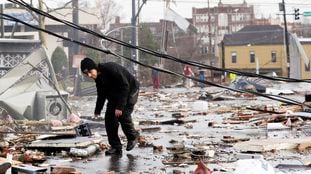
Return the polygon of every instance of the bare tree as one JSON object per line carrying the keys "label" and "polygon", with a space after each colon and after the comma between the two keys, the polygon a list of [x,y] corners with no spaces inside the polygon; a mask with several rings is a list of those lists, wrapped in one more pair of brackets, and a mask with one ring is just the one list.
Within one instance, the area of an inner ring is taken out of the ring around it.
{"label": "bare tree", "polygon": [[120,10],[120,7],[113,1],[115,0],[96,0],[96,6],[100,9],[101,27],[102,30],[107,31],[109,29],[109,25],[115,18]]}
{"label": "bare tree", "polygon": [[[62,4],[63,5],[56,8],[51,8],[42,0],[37,0],[37,2],[35,2],[32,0],[30,0],[29,5],[32,5],[30,6],[35,7],[35,4],[38,4],[38,9],[46,12],[49,13],[65,8],[70,5],[72,1],[71,0]],[[41,15],[39,15],[31,10],[26,8],[25,10],[26,10],[32,15],[33,19],[37,21],[40,28],[45,29],[45,17]],[[46,47],[46,44],[45,33],[41,31],[39,33],[39,37],[43,46]]]}

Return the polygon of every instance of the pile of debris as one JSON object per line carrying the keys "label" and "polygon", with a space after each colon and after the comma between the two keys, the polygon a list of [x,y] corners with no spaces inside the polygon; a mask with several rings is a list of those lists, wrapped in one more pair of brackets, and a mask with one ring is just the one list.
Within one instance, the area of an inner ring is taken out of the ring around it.
{"label": "pile of debris", "polygon": [[108,145],[104,143],[102,135],[92,134],[89,124],[78,122],[78,123],[59,121],[63,124],[55,126],[57,120],[47,121],[12,120],[12,122],[2,121],[0,122],[1,128],[0,133],[2,136],[0,146],[0,161],[4,162],[8,161],[12,163],[11,171],[19,172],[42,171],[51,171],[51,173],[78,173],[80,172],[70,166],[50,166],[47,160],[47,155],[58,155],[64,158],[69,157],[75,160],[89,157],[100,151],[107,149]]}
{"label": "pile of debris", "polygon": [[[176,126],[176,135],[178,140],[172,140],[165,146],[161,146],[161,152],[167,152],[166,156],[162,163],[169,166],[187,168],[191,165],[195,165],[201,163],[209,164],[210,168],[214,167],[213,171],[221,171],[221,173],[245,173],[248,169],[242,169],[241,165],[242,161],[252,166],[257,168],[259,172],[277,171],[277,169],[292,169],[292,165],[276,160],[272,158],[279,158],[291,160],[296,160],[291,155],[299,155],[304,164],[295,164],[295,170],[311,170],[310,160],[308,160],[309,154],[311,147],[311,115],[306,108],[300,105],[280,105],[280,103],[272,102],[266,103],[254,95],[239,95],[238,93],[218,92],[203,93],[197,89],[190,92],[173,92],[171,91],[166,93],[163,90],[157,93],[151,92],[146,92],[141,95],[144,101],[149,100],[150,102],[147,107],[153,108],[152,113],[153,118],[145,120],[139,121],[142,132],[149,133],[165,133],[174,134],[172,126]],[[271,167],[269,170],[260,169],[260,164],[266,164]],[[182,127],[186,128],[185,132],[179,131]],[[169,131],[164,125],[171,125]],[[201,132],[197,135],[194,135],[190,132]],[[286,95],[298,95],[293,93],[286,93]],[[283,95],[281,89],[277,95]],[[216,165],[221,164],[228,167],[221,167]],[[271,163],[276,163],[275,167],[272,167]],[[138,109],[142,111],[147,111],[143,108]],[[157,105],[157,103],[162,103],[162,105]],[[273,91],[269,88],[268,92]],[[235,164],[233,167],[229,164]]]}

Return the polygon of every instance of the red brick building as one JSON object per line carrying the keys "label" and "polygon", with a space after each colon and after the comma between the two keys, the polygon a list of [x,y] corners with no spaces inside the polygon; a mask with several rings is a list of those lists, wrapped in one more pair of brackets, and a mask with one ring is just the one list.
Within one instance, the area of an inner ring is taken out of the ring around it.
{"label": "red brick building", "polygon": [[[219,0],[218,6],[214,7],[206,8],[192,8],[192,16],[193,24],[198,30],[198,39],[200,39],[202,44],[201,47],[201,51],[204,55],[204,53],[208,56],[209,53],[213,56],[210,59],[206,61],[209,64],[217,66],[217,59],[215,58],[218,54],[217,44],[223,39],[224,34],[231,34],[238,31],[245,26],[253,23],[254,19],[254,8],[252,5],[248,5],[245,0],[240,4],[223,4],[221,0]],[[209,51],[208,46],[211,46],[211,53]],[[210,15],[210,20],[208,19]]]}

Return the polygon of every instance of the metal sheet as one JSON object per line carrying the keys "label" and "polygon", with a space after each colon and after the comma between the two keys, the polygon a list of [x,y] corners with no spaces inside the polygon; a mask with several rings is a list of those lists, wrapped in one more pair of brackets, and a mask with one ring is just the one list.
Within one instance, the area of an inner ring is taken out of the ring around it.
{"label": "metal sheet", "polygon": [[47,55],[44,49],[42,48],[36,50],[32,53],[23,61],[14,68],[12,69],[0,79],[0,85],[1,83],[0,90],[0,95],[2,94],[12,86],[16,83],[22,78],[24,74],[32,70],[33,68],[31,65],[27,64],[28,62],[35,66],[42,62],[42,60],[47,59]]}

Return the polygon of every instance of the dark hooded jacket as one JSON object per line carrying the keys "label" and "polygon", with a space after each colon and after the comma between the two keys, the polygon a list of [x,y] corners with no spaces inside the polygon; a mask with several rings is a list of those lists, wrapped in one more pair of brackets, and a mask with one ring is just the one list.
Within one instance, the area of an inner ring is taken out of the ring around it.
{"label": "dark hooded jacket", "polygon": [[131,73],[126,69],[120,65],[113,62],[109,62],[107,63],[102,63],[98,64],[98,75],[95,81],[97,89],[97,100],[95,110],[95,114],[100,114],[103,107],[106,99],[108,100],[108,103],[114,105],[118,109],[123,110],[126,105],[129,104],[133,105],[136,103],[139,90],[139,83]]}

